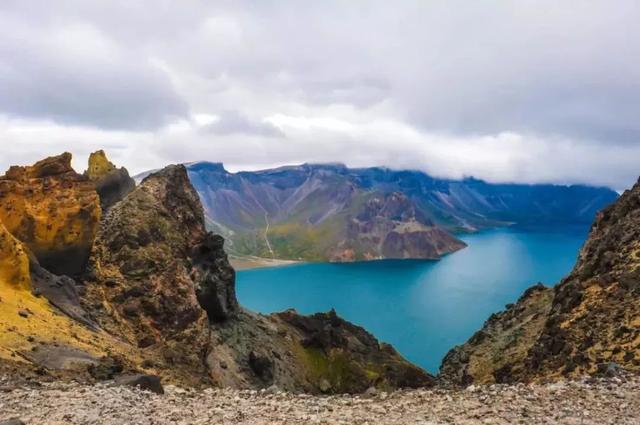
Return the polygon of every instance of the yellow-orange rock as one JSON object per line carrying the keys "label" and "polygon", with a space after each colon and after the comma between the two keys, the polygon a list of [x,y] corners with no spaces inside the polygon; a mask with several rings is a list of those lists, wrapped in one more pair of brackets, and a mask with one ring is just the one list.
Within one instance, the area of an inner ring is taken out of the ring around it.
{"label": "yellow-orange rock", "polygon": [[12,166],[0,180],[0,218],[9,232],[28,247],[35,255],[42,266],[55,273],[73,275],[80,273],[86,263],[97,229],[101,214],[100,201],[94,185],[88,178],[75,172],[71,166],[71,154],[65,153],[59,156],[48,158],[26,167]]}
{"label": "yellow-orange rock", "polygon": [[86,174],[89,179],[93,181],[99,180],[113,171],[116,170],[116,166],[108,160],[104,151],[100,150],[90,154],[88,162],[88,168],[85,174]]}
{"label": "yellow-orange rock", "polygon": [[4,225],[0,221],[0,285],[17,290],[29,290],[31,281],[29,273],[29,258],[21,243],[12,236],[7,230]]}
{"label": "yellow-orange rock", "polygon": [[[93,330],[63,313],[44,296],[36,296],[32,291],[37,286],[38,272],[33,270],[39,267],[31,258],[27,248],[13,236],[0,221],[0,364],[17,373],[36,369],[43,365],[48,368],[54,366],[58,373],[64,373],[64,370],[72,370],[69,376],[77,378],[87,370],[86,362],[97,363],[99,358],[108,355],[116,355],[123,359],[127,365],[136,365],[143,361],[134,347],[129,346],[100,330]],[[79,358],[86,363],[78,363]]]}
{"label": "yellow-orange rock", "polygon": [[99,150],[90,155],[88,163],[88,168],[84,173],[93,183],[100,198],[100,202],[103,213],[104,213],[127,196],[135,187],[135,182],[130,176],[126,168],[118,168],[108,160],[104,150]]}

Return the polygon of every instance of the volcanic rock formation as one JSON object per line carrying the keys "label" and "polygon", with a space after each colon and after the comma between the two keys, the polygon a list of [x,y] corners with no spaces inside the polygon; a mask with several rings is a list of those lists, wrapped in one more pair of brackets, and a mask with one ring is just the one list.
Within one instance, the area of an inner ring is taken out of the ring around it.
{"label": "volcanic rock formation", "polygon": [[138,356],[116,339],[97,329],[80,306],[75,284],[71,279],[52,275],[41,267],[23,244],[14,238],[0,221],[0,371],[35,371],[40,378],[51,377],[54,369],[59,371],[74,370],[70,376],[78,378],[87,372],[87,365],[98,364],[107,353],[125,355],[134,361]]}
{"label": "volcanic rock formation", "polygon": [[[113,207],[103,218],[92,252],[86,280],[85,304],[103,328],[114,334],[127,338],[129,342],[141,348],[150,348],[161,353],[167,368],[175,367],[189,370],[188,374],[206,381],[207,375],[203,360],[208,344],[208,327],[206,313],[199,304],[196,291],[208,291],[216,282],[208,275],[219,273],[213,264],[201,260],[199,256],[211,237],[204,229],[204,217],[197,195],[191,187],[184,168],[180,166],[170,166],[158,173],[150,176],[124,200]],[[213,293],[207,301],[213,310],[231,315],[238,305],[216,304],[217,294]],[[192,255],[198,255],[197,261],[192,261]],[[219,288],[220,292],[233,289]],[[233,286],[233,279],[226,283]]]}
{"label": "volcanic rock formation", "polygon": [[423,386],[433,384],[433,378],[420,369],[410,364],[391,348],[380,344],[367,332],[338,318],[335,314],[304,317],[293,312],[264,316],[246,311],[239,307],[235,295],[235,274],[223,249],[223,239],[206,231],[203,209],[183,166],[170,166],[144,179],[136,189],[107,213],[101,223],[89,264],[85,286],[84,304],[102,327],[161,359],[155,366],[157,370],[180,371],[182,381],[240,388],[256,388],[274,385],[284,389],[317,392],[363,391],[373,385],[391,388],[402,386]]}
{"label": "volcanic rock formation", "polygon": [[100,198],[100,202],[103,212],[106,211],[122,199],[135,188],[135,182],[129,175],[128,171],[124,167],[118,168],[108,160],[104,151],[100,150],[91,154],[88,161],[88,168],[84,174],[93,182]]}
{"label": "volcanic rock formation", "polygon": [[65,153],[59,156],[48,158],[28,167],[12,166],[4,176],[0,176],[0,218],[9,232],[28,247],[44,267],[57,274],[76,275],[81,272],[88,258],[101,215],[99,199],[94,186],[87,178],[76,173],[71,166],[71,154]]}
{"label": "volcanic rock formation", "polygon": [[494,382],[526,381],[596,373],[614,364],[632,371],[640,371],[640,182],[627,191],[615,203],[598,214],[572,272],[554,288],[534,287],[526,291],[519,301],[504,312],[492,316],[485,324],[467,343],[455,348],[445,357],[441,369],[443,379],[460,384]]}

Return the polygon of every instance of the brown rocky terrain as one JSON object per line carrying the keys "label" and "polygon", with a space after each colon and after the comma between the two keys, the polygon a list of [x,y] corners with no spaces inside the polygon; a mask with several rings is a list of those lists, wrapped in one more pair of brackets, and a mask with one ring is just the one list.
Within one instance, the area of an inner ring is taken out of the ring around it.
{"label": "brown rocky terrain", "polygon": [[618,201],[598,214],[572,272],[553,289],[539,286],[529,289],[518,302],[504,312],[493,315],[477,333],[464,345],[454,348],[444,359],[441,369],[443,379],[459,384],[524,381],[569,377],[600,372],[613,368],[622,368],[636,372],[640,372],[640,181],[632,189],[625,191]]}
{"label": "brown rocky terrain", "polygon": [[387,185],[376,187],[351,174],[346,167],[335,164],[307,165],[253,173],[228,173],[221,164],[197,163],[187,167],[192,182],[204,203],[208,226],[226,237],[229,252],[237,257],[254,257],[287,260],[350,262],[383,259],[437,259],[467,246],[434,221],[417,202],[400,188]]}
{"label": "brown rocky terrain", "polygon": [[205,312],[198,303],[192,275],[196,273],[190,255],[205,239],[206,231],[199,225],[201,218],[197,197],[190,188],[186,175],[177,167],[169,167],[160,174],[150,176],[127,198],[113,207],[102,220],[93,248],[84,284],[83,304],[103,328],[142,349],[158,352],[162,363],[156,366],[171,370],[176,363],[175,373],[181,369],[186,370],[186,379],[206,382],[207,374],[202,360],[206,349],[208,332]]}
{"label": "brown rocky terrain", "polygon": [[[343,392],[361,392],[372,386],[385,389],[434,385],[434,378],[406,361],[392,347],[380,343],[363,329],[338,318],[334,312],[305,317],[292,311],[266,316],[246,311],[238,305],[235,295],[235,274],[224,251],[222,238],[206,231],[203,209],[183,166],[170,166],[148,177],[136,188],[100,215],[97,183],[116,170],[101,152],[92,155],[85,177],[78,175],[70,167],[70,155],[40,161],[35,167],[13,168],[9,176],[20,176],[20,185],[5,185],[5,199],[14,200],[13,189],[25,195],[35,193],[39,187],[48,187],[40,196],[50,202],[63,200],[67,211],[80,211],[84,201],[91,198],[100,219],[90,241],[90,258],[74,280],[52,274],[17,240],[4,230],[4,245],[18,247],[2,262],[11,273],[15,264],[26,265],[8,278],[4,288],[22,287],[21,292],[5,292],[0,305],[12,319],[3,324],[11,336],[0,341],[7,354],[0,364],[2,370],[40,380],[75,378],[90,381],[116,378],[123,373],[142,372],[160,375],[166,382],[192,386],[214,385],[238,388],[264,388],[276,385],[286,390],[330,393]],[[61,215],[49,208],[39,211],[38,218],[45,229]],[[15,210],[3,201],[6,210]]]}
{"label": "brown rocky terrain", "polygon": [[443,255],[463,248],[467,245],[436,225],[423,214],[407,196],[399,192],[395,192],[387,195],[376,194],[365,203],[360,212],[348,221],[345,239],[339,243],[335,249],[331,259],[335,261],[345,261],[364,258],[369,259],[383,258],[394,259],[420,258],[427,259],[438,259]]}
{"label": "brown rocky terrain", "polygon": [[154,367],[181,374],[182,379],[194,383],[211,383],[239,388],[257,388],[277,385],[283,388],[316,392],[363,391],[372,385],[394,387],[430,385],[434,379],[405,361],[392,349],[379,343],[367,332],[336,317],[335,313],[306,317],[288,312],[268,317],[241,310],[235,296],[235,274],[223,249],[223,239],[205,231],[203,211],[197,194],[191,185],[184,166],[171,166],[146,178],[137,189],[109,211],[102,221],[92,253],[85,286],[84,303],[104,328],[146,351],[159,353],[160,362]]}

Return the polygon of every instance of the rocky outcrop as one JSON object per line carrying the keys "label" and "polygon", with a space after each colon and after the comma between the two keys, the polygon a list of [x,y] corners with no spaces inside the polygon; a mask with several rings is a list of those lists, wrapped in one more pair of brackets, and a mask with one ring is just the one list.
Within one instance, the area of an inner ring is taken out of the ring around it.
{"label": "rocky outcrop", "polygon": [[[158,352],[163,362],[159,367],[184,371],[184,376],[193,381],[207,381],[207,374],[203,360],[208,344],[208,322],[206,313],[200,305],[197,294],[206,293],[210,298],[201,297],[215,314],[214,320],[220,320],[232,314],[238,306],[225,304],[229,297],[215,293],[227,289],[211,275],[219,275],[216,261],[201,258],[206,253],[215,253],[215,245],[205,230],[202,208],[182,166],[171,166],[145,179],[137,189],[111,209],[102,220],[93,249],[85,282],[86,292],[83,298],[86,306],[103,328],[114,334],[123,336],[133,345]],[[223,284],[234,286],[235,282],[231,279]]]}
{"label": "rocky outcrop", "polygon": [[5,288],[11,288],[15,290],[23,290],[27,291],[31,289],[31,278],[29,272],[29,260],[28,255],[22,244],[11,235],[0,219],[0,284]]}
{"label": "rocky outcrop", "polygon": [[331,259],[335,261],[384,258],[391,259],[438,259],[443,255],[463,248],[467,245],[437,226],[420,211],[410,199],[400,192],[395,192],[387,195],[375,194],[365,203],[360,212],[349,220],[345,239],[337,247]]}
{"label": "rocky outcrop", "polygon": [[302,360],[308,367],[307,375],[322,392],[329,392],[323,388],[323,380],[327,381],[330,392],[345,393],[353,393],[364,392],[367,388],[376,387],[383,389],[400,388],[415,388],[432,386],[435,382],[434,378],[402,358],[392,346],[380,342],[363,328],[355,325],[337,316],[335,310],[325,313],[319,313],[308,316],[302,316],[291,310],[274,316],[291,326],[298,334],[299,342],[303,349]]}
{"label": "rocky outcrop", "polygon": [[295,391],[328,392],[361,392],[374,384],[388,388],[431,385],[434,379],[420,369],[410,364],[388,346],[380,344],[365,331],[338,318],[335,314],[306,317],[290,312],[269,316],[258,315],[239,308],[235,294],[235,274],[228,262],[221,238],[205,231],[203,211],[196,192],[191,185],[184,166],[171,166],[145,178],[135,190],[110,210],[103,220],[93,249],[86,281],[85,304],[102,327],[114,334],[121,335],[144,350],[157,353],[161,363],[155,367],[178,373],[188,382],[210,382],[216,385],[243,388],[278,387]]}
{"label": "rocky outcrop", "polygon": [[599,364],[612,362],[630,370],[640,371],[640,181],[630,190],[626,191],[616,203],[599,213],[586,242],[580,252],[577,264],[572,273],[556,287],[551,312],[540,337],[530,353],[527,362],[533,376],[561,375],[566,376],[597,372]]}
{"label": "rocky outcrop", "polygon": [[237,312],[239,308],[235,291],[235,270],[231,267],[224,249],[224,240],[221,236],[207,233],[202,241],[193,248],[191,255],[193,277],[196,284],[195,289],[197,298],[201,307],[207,312],[208,317],[211,322],[221,322],[229,318]]}
{"label": "rocky outcrop", "polygon": [[432,386],[435,381],[433,377],[405,360],[390,346],[379,342],[370,334],[363,329],[339,318],[334,311],[307,316],[300,315],[292,310],[267,316],[241,311],[235,319],[212,327],[212,345],[207,361],[215,382],[220,386],[237,388],[256,387],[275,387],[282,390],[318,393],[354,393],[363,392],[372,386],[384,389]]}
{"label": "rocky outcrop", "polygon": [[579,255],[578,262],[569,276],[552,289],[532,288],[514,305],[490,319],[478,333],[465,344],[452,350],[445,359],[441,369],[443,378],[457,383],[526,381],[597,373],[611,363],[632,371],[640,371],[640,182],[622,195],[618,201],[598,214],[589,236]]}
{"label": "rocky outcrop", "polygon": [[541,333],[549,314],[553,297],[553,289],[539,284],[528,289],[516,303],[508,307],[506,311],[493,314],[485,323],[465,344],[455,347],[446,354],[440,370],[440,378],[447,383],[462,385],[468,385],[474,383],[506,383],[515,380],[514,377],[524,372],[525,360]]}
{"label": "rocky outcrop", "polygon": [[23,167],[15,166],[10,168],[5,175],[0,177],[0,218],[10,233],[28,247],[42,266],[57,274],[77,275],[81,272],[88,258],[101,215],[101,210],[98,196],[93,185],[87,178],[76,173],[71,166],[71,154],[66,153],[59,156],[48,158],[31,166]]}
{"label": "rocky outcrop", "polygon": [[104,356],[108,353],[126,355],[134,362],[137,357],[117,340],[98,330],[80,306],[75,282],[69,278],[56,276],[43,269],[25,246],[11,235],[0,221],[0,370],[7,368],[13,373],[32,375],[45,379],[67,373],[66,377],[80,378],[87,373],[87,365],[97,363],[100,356]]}
{"label": "rocky outcrop", "polygon": [[135,182],[129,175],[127,169],[123,167],[118,168],[108,160],[104,151],[100,150],[89,155],[88,168],[84,174],[94,183],[97,192],[100,198],[100,202],[103,212],[106,211],[122,199],[135,188]]}
{"label": "rocky outcrop", "polygon": [[[145,178],[140,185],[116,203],[97,221],[101,209],[94,184],[115,171],[102,152],[93,155],[85,177],[72,171],[68,154],[42,161],[31,167],[13,167],[1,181],[4,212],[16,233],[25,236],[25,244],[0,223],[0,367],[18,357],[35,373],[95,380],[116,379],[119,375],[154,374],[169,382],[198,386],[211,384],[241,388],[275,388],[322,393],[361,392],[372,386],[384,389],[433,385],[433,377],[404,360],[397,352],[362,329],[343,320],[333,312],[304,317],[292,311],[266,316],[246,311],[238,305],[235,292],[235,272],[229,264],[222,237],[206,232],[203,208],[183,166],[170,166]],[[77,280],[51,273],[40,261],[61,261],[52,267],[69,271],[68,250],[53,256],[39,244],[43,240],[83,242],[83,248],[91,247],[90,258],[77,262]],[[40,226],[58,236],[42,237]]]}

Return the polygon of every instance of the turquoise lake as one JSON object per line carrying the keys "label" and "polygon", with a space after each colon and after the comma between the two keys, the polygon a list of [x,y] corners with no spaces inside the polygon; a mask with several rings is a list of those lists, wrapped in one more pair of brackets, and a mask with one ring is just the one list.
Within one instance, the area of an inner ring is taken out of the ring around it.
{"label": "turquoise lake", "polygon": [[356,324],[363,326],[381,340],[390,343],[409,360],[434,373],[438,370],[441,360],[450,348],[467,340],[492,313],[503,309],[506,303],[515,302],[525,289],[539,281],[552,286],[571,270],[588,232],[587,228],[566,227],[549,229],[500,228],[460,237],[470,246],[438,261],[390,260],[344,264],[318,263],[249,270],[238,272],[237,287],[239,302],[251,310],[268,313],[294,308],[305,315],[335,308],[339,315]]}

